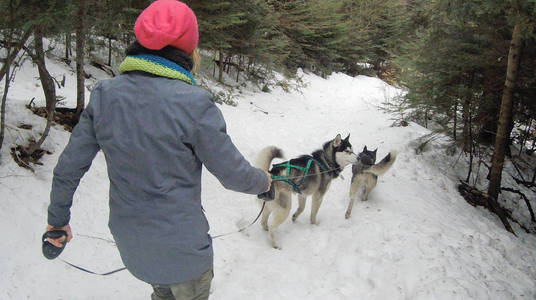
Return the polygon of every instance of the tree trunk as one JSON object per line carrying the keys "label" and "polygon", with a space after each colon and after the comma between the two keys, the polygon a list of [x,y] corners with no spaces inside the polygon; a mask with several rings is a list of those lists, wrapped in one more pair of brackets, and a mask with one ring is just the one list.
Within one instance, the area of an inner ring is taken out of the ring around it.
{"label": "tree trunk", "polygon": [[108,66],[112,67],[111,66],[112,52],[112,39],[110,38],[108,38]]}
{"label": "tree trunk", "polygon": [[471,139],[472,146],[471,144],[470,159],[469,164],[469,168],[466,180],[467,184],[468,182],[468,185],[471,177],[473,167],[474,153],[474,149],[473,144]]}
{"label": "tree trunk", "polygon": [[239,77],[241,65],[242,62],[241,55],[239,55],[238,60],[238,64],[236,68],[237,72],[236,82],[239,82]]}
{"label": "tree trunk", "polygon": [[214,53],[213,62],[214,62],[213,67],[213,78],[215,78],[216,70],[216,53]]}
{"label": "tree trunk", "polygon": [[457,137],[457,111],[458,107],[457,104],[457,100],[454,104],[453,113],[453,122],[454,120],[453,129],[453,138],[456,143]]}
{"label": "tree trunk", "polygon": [[470,74],[469,83],[467,87],[468,92],[462,94],[466,94],[463,103],[463,119],[464,123],[463,132],[463,149],[465,153],[472,151],[473,140],[472,135],[473,137],[472,128],[472,101],[473,97],[471,92],[475,74],[474,72]]}
{"label": "tree trunk", "polygon": [[[5,86],[1,102],[1,106],[0,125],[0,150],[2,147],[4,138],[5,124],[5,113],[7,97],[8,92],[9,88],[10,78],[10,65],[8,64],[6,68],[6,75]],[[9,48],[8,50],[8,57],[9,55]]]}
{"label": "tree trunk", "polygon": [[47,117],[47,123],[44,131],[40,139],[34,144],[32,144],[27,153],[31,155],[31,154],[40,148],[49,133],[50,128],[54,119],[54,113],[56,105],[56,100],[55,83],[52,77],[49,73],[46,67],[43,43],[43,38],[42,33],[38,28],[35,33],[35,54],[34,59],[36,64],[38,68],[39,75],[46,101]]}
{"label": "tree trunk", "polygon": [[520,23],[518,18],[514,27],[510,44],[505,85],[502,98],[498,124],[498,128],[495,140],[494,151],[491,163],[490,180],[488,188],[489,202],[494,211],[500,218],[503,224],[507,230],[515,234],[509,224],[505,214],[500,206],[498,202],[498,197],[501,187],[501,182],[505,153],[505,149],[512,129],[511,125],[513,102],[513,92],[517,77],[519,61],[519,54],[521,46]]}
{"label": "tree trunk", "polygon": [[7,66],[11,64],[18,54],[20,50],[21,50],[28,39],[31,35],[34,29],[33,25],[26,30],[19,41],[11,51],[10,55],[7,56],[5,61],[0,70],[0,82],[4,77],[5,75],[7,70]]}
{"label": "tree trunk", "polygon": [[522,140],[520,144],[520,147],[519,154],[517,155],[521,155],[524,147],[529,138],[530,130],[532,126],[532,118],[529,117],[528,120],[527,125],[523,134]]}
{"label": "tree trunk", "polygon": [[[5,66],[5,77],[6,77],[4,89],[0,107],[1,111],[0,116],[0,150],[2,147],[4,138],[5,130],[5,113],[7,97],[9,89],[10,79],[10,72],[11,62],[9,59],[6,59]],[[13,38],[13,23],[14,19],[13,14],[13,7],[10,2],[9,21],[8,25],[9,29],[7,36],[8,42],[11,42]],[[11,56],[11,46],[7,46],[5,51],[7,51],[6,56],[8,58]],[[0,154],[1,157],[1,151]]]}
{"label": "tree trunk", "polygon": [[230,74],[230,70],[232,59],[232,57],[231,56],[227,56],[225,60],[224,69],[227,74]]}
{"label": "tree trunk", "polygon": [[490,181],[488,189],[488,195],[496,201],[500,190],[502,170],[504,161],[506,144],[510,135],[513,103],[513,92],[517,77],[519,61],[519,55],[521,44],[520,28],[521,24],[518,21],[514,27],[509,51],[506,77],[501,104],[500,113],[498,123],[498,128],[495,140],[495,143],[490,174]]}
{"label": "tree trunk", "polygon": [[223,59],[223,53],[220,49],[219,54],[219,70],[218,81],[221,83],[223,83],[223,66],[224,68]]}
{"label": "tree trunk", "polygon": [[65,53],[65,59],[68,60],[69,60],[71,48],[71,33],[70,31],[66,33]]}
{"label": "tree trunk", "polygon": [[85,87],[84,64],[85,49],[86,27],[86,22],[87,0],[80,0],[78,3],[77,18],[78,22],[76,28],[76,63],[77,85],[77,100],[76,113],[75,117],[77,121],[78,120],[82,111],[83,111],[85,103]]}
{"label": "tree trunk", "polygon": [[470,141],[469,142],[470,130],[470,101],[466,99],[466,100],[463,101],[462,111],[463,123],[463,132],[462,130],[463,138],[463,151],[467,153],[470,149],[470,145],[469,147]]}

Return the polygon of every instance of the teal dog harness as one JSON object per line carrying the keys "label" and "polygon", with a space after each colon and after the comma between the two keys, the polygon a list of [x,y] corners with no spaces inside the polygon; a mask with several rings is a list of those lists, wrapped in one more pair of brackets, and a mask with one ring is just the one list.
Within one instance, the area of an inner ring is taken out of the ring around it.
{"label": "teal dog harness", "polygon": [[[309,173],[312,163],[317,164],[325,173],[330,171],[321,163],[317,160],[310,155],[305,167],[300,166],[292,164],[291,163],[292,160],[277,164],[273,165],[274,168],[286,168],[286,176],[273,175],[271,176],[272,180],[277,181],[283,181],[289,184],[293,189],[297,193],[301,194],[300,187],[304,182]],[[296,169],[304,172],[304,174],[299,182],[295,182],[289,177],[290,175],[291,169]]]}

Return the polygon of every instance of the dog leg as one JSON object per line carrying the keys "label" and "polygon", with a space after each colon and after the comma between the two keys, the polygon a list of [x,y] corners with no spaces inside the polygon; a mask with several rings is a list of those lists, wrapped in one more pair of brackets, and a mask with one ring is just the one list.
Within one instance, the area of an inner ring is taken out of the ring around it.
{"label": "dog leg", "polygon": [[364,184],[364,188],[363,193],[361,199],[363,201],[367,201],[369,193],[375,188],[377,180],[376,178],[371,176],[372,177],[368,177]]}
{"label": "dog leg", "polygon": [[352,210],[354,201],[353,198],[350,198],[349,205],[346,211],[345,215],[345,219],[349,219],[351,215]]}
{"label": "dog leg", "polygon": [[362,201],[366,201],[368,200],[368,196],[372,189],[366,188],[365,188],[364,192],[363,190]]}
{"label": "dog leg", "polygon": [[355,191],[354,194],[350,194],[348,207],[346,212],[345,215],[345,219],[349,219],[350,218],[353,207],[353,205],[355,201]]}
{"label": "dog leg", "polygon": [[345,219],[349,219],[350,218],[354,203],[356,199],[356,196],[360,186],[359,178],[358,177],[354,177],[353,176],[352,181],[350,188],[349,197],[349,202],[347,210],[345,215]]}
{"label": "dog leg", "polygon": [[292,221],[295,222],[298,216],[303,212],[305,207],[306,201],[307,196],[301,195],[301,193],[298,197],[299,202],[299,206],[295,213],[294,214],[292,218]]}
{"label": "dog leg", "polygon": [[266,231],[268,231],[268,219],[270,215],[271,211],[271,208],[269,208],[270,204],[266,203],[264,208],[262,212],[261,223],[262,228]]}
{"label": "dog leg", "polygon": [[322,202],[324,193],[320,192],[317,192],[313,194],[312,199],[312,203],[310,220],[311,224],[317,224],[317,220],[316,219],[318,211]]}
{"label": "dog leg", "polygon": [[362,197],[362,201],[367,201],[369,193],[373,190],[376,185],[376,183],[375,182],[371,182],[366,185],[365,186]]}
{"label": "dog leg", "polygon": [[282,193],[279,198],[278,202],[286,205],[281,205],[275,208],[272,213],[272,221],[269,227],[269,234],[273,248],[277,249],[281,249],[277,243],[275,237],[275,232],[278,226],[283,223],[288,216],[291,208],[291,194]]}

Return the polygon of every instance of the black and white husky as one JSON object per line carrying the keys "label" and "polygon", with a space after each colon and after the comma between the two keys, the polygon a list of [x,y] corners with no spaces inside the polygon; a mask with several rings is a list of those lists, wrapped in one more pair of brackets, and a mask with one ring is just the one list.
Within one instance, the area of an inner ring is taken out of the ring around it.
{"label": "black and white husky", "polygon": [[[314,152],[310,155],[305,155],[292,159],[286,164],[277,164],[269,171],[272,175],[287,178],[293,182],[274,180],[270,191],[258,197],[273,201],[266,201],[262,215],[261,224],[264,230],[268,230],[273,248],[279,248],[274,235],[275,231],[279,225],[285,221],[289,214],[291,207],[291,199],[293,191],[298,193],[299,205],[292,218],[293,222],[303,212],[308,195],[312,195],[312,206],[310,218],[311,224],[316,224],[317,213],[332,179],[337,178],[344,167],[357,161],[357,155],[353,153],[349,138],[342,139],[339,133],[334,139],[325,143],[322,149]],[[257,155],[256,166],[264,170],[268,171],[273,158],[282,158],[282,150],[276,147],[271,146],[264,149]],[[268,226],[269,215],[272,215],[271,221]]]}
{"label": "black and white husky", "polygon": [[373,151],[368,151],[366,145],[362,151],[358,156],[358,161],[352,165],[352,176],[349,197],[349,204],[345,216],[346,220],[350,218],[354,202],[359,195],[362,201],[366,201],[369,194],[377,184],[377,177],[388,171],[396,159],[396,152],[392,151],[379,162],[375,165],[377,149]]}

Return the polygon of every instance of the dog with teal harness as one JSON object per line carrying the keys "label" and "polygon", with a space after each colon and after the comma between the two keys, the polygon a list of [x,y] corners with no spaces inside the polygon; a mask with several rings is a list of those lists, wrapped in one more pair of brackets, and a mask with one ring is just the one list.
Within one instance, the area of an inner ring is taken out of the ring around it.
{"label": "dog with teal harness", "polygon": [[[311,224],[317,224],[316,217],[324,196],[332,180],[338,177],[345,167],[357,161],[357,156],[352,150],[348,137],[343,139],[338,135],[333,139],[323,144],[322,149],[314,151],[311,155],[303,155],[288,161],[271,165],[273,158],[282,158],[282,150],[274,146],[264,148],[257,157],[256,166],[272,174],[272,184],[269,191],[258,195],[263,201],[263,207],[261,223],[262,227],[269,232],[273,248],[279,248],[274,235],[276,228],[288,217],[292,204],[292,194],[296,193],[298,197],[298,207],[292,218],[293,222],[303,212],[307,197],[312,195],[311,216]],[[268,218],[272,220],[268,226]]]}

